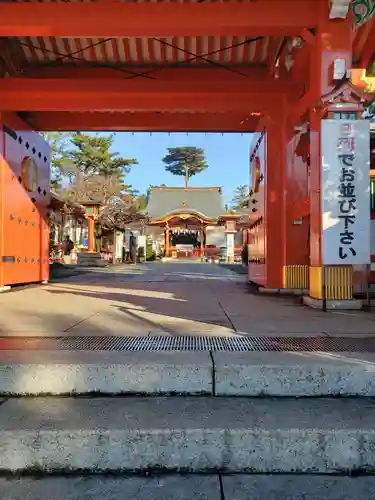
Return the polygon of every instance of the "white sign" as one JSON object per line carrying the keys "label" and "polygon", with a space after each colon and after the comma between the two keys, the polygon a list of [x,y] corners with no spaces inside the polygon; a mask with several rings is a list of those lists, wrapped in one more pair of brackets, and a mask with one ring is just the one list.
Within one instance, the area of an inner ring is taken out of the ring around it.
{"label": "white sign", "polygon": [[226,236],[226,249],[227,257],[233,257],[234,255],[234,234],[232,233],[227,233]]}
{"label": "white sign", "polygon": [[137,239],[137,243],[138,247],[141,247],[146,248],[146,236],[144,235],[138,235]]}
{"label": "white sign", "polygon": [[123,253],[124,234],[121,232],[115,232],[115,258],[118,259],[122,259]]}
{"label": "white sign", "polygon": [[321,146],[322,164],[321,188],[322,224],[322,265],[358,265],[370,263],[370,179],[369,175],[370,163],[370,127],[367,120],[322,120]]}

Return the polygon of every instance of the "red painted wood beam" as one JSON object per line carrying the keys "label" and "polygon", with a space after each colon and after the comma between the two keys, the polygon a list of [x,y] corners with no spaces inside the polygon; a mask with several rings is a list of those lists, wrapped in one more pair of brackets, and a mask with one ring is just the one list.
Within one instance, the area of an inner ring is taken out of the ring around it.
{"label": "red painted wood beam", "polygon": [[368,35],[366,39],[366,42],[361,53],[360,59],[361,63],[361,68],[368,69],[371,63],[373,62],[375,54],[375,21],[371,25],[371,29],[369,30]]}
{"label": "red painted wood beam", "polygon": [[275,65],[278,52],[283,42],[283,38],[281,37],[271,37],[267,51],[267,68],[269,72],[273,74],[275,70]]}
{"label": "red painted wood beam", "polygon": [[299,121],[306,111],[311,103],[313,96],[313,92],[309,89],[299,100],[298,102],[291,103],[290,105],[288,118],[290,122],[294,124]]}
{"label": "red painted wood beam", "polygon": [[223,94],[238,94],[275,96],[289,92],[293,94],[298,89],[287,81],[275,81],[269,74],[257,79],[248,78],[232,81],[223,81],[219,78],[215,81],[188,81],[180,80],[176,85],[176,81],[159,79],[152,80],[139,78],[133,79],[87,79],[77,79],[51,78],[45,79],[17,77],[0,80],[0,91],[11,91],[45,93],[53,92],[63,93],[67,92],[75,94],[105,92],[113,94],[121,94],[125,93],[132,94],[151,93],[156,95],[196,93]]}
{"label": "red painted wood beam", "polygon": [[28,3],[24,2],[0,4],[0,37],[36,36],[67,37],[159,37],[190,36],[279,35],[296,34],[306,27],[313,28],[317,26],[319,19],[319,10],[316,5],[328,0],[262,0],[261,2],[225,3],[130,3],[119,2],[67,3]]}
{"label": "red painted wood beam", "polygon": [[195,85],[193,90],[180,89],[180,85],[176,86],[173,91],[159,90],[152,91],[152,86],[148,90],[135,86],[131,89],[124,82],[116,80],[81,81],[42,79],[7,78],[0,80],[0,110],[7,111],[155,111],[168,110],[239,111],[247,113],[254,112],[261,112],[269,108],[274,108],[280,100],[282,94],[276,94],[254,93],[242,91],[231,92],[219,90],[213,91],[208,87],[198,90]]}
{"label": "red painted wood beam", "polygon": [[173,111],[177,110],[182,111],[196,110],[207,111],[238,111],[247,113],[256,112],[263,112],[268,109],[275,107],[280,99],[280,95],[252,94],[219,92],[214,93],[206,91],[198,92],[179,92],[169,93],[143,92],[120,90],[115,91],[104,86],[102,90],[89,91],[82,87],[81,91],[65,89],[41,88],[41,90],[12,88],[7,85],[7,81],[12,80],[8,78],[0,82],[0,110],[5,111]]}
{"label": "red painted wood beam", "polygon": [[[353,46],[353,57],[355,62],[361,66],[362,60],[361,62],[363,52],[365,52],[369,50],[368,44],[371,43],[371,37],[374,31],[375,27],[375,16],[372,19],[358,29],[355,35]],[[367,65],[363,67],[367,69]],[[372,49],[374,46],[372,44]]]}
{"label": "red painted wood beam", "polygon": [[315,43],[315,37],[310,33],[306,29],[302,38],[304,42],[302,47],[294,50],[293,56],[295,61],[291,73],[291,77],[294,84],[299,84],[302,88],[304,93],[308,91],[310,84],[310,60],[312,49]]}
{"label": "red painted wood beam", "polygon": [[264,82],[268,83],[272,82],[275,83],[288,81],[280,78],[277,82],[271,78],[267,70],[263,67],[244,67],[236,68],[236,71],[228,71],[227,69],[207,64],[203,67],[183,67],[179,66],[162,68],[156,66],[146,67],[119,67],[107,68],[89,66],[87,63],[80,66],[68,64],[60,65],[55,65],[51,62],[46,65],[42,65],[32,68],[25,68],[22,73],[22,77],[33,78],[51,78],[58,79],[62,78],[81,79],[112,79],[129,81],[134,80],[138,83],[145,80],[141,75],[146,73],[158,82],[192,82],[197,81],[204,82],[221,82],[228,84],[239,82],[247,85],[256,83],[261,86]]}
{"label": "red painted wood beam", "polygon": [[88,131],[154,131],[167,132],[171,131],[190,132],[250,132],[256,129],[260,117],[254,116],[245,116],[245,114],[205,113],[155,113],[150,112],[132,113],[122,113],[118,112],[112,113],[100,112],[88,113],[50,112],[35,112],[28,115],[27,120],[35,130],[44,131],[73,131],[77,130]]}

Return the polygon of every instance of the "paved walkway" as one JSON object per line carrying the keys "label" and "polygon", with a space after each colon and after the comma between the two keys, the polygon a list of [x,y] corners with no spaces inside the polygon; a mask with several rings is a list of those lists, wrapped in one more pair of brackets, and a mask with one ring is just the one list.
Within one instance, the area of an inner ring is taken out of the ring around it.
{"label": "paved walkway", "polygon": [[239,333],[254,335],[348,335],[364,335],[375,334],[375,312],[327,312],[315,311],[298,304],[297,300],[289,297],[273,297],[248,293],[245,276],[237,274],[224,267],[212,264],[148,263],[134,267],[125,265],[110,269],[98,270],[68,278],[48,286],[27,288],[16,292],[0,295],[0,334],[25,336],[85,335],[141,335],[154,334],[225,335]]}

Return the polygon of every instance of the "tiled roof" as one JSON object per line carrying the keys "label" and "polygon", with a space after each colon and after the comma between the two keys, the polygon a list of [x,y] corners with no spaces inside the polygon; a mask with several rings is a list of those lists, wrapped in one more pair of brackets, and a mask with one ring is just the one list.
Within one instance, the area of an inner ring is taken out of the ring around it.
{"label": "tiled roof", "polygon": [[190,212],[202,216],[203,218],[216,220],[224,211],[222,192],[221,187],[183,188],[156,186],[151,186],[150,191],[149,202],[146,210],[149,217],[153,220],[159,220],[171,215],[183,212]]}
{"label": "tiled roof", "polygon": [[50,203],[49,208],[53,210],[58,210],[62,209],[65,205],[69,208],[74,210],[77,213],[79,213],[83,215],[85,214],[85,209],[81,204],[70,201],[63,198],[57,193],[55,191],[51,190],[51,199]]}

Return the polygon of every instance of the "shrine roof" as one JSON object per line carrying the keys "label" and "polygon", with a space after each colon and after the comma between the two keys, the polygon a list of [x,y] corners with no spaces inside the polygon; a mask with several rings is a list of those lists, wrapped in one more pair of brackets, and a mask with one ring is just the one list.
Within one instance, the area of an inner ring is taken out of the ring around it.
{"label": "shrine roof", "polygon": [[49,206],[49,209],[57,211],[62,211],[66,210],[79,215],[84,216],[85,212],[85,208],[81,204],[71,201],[67,200],[62,197],[52,189],[50,194],[51,198]]}
{"label": "shrine roof", "polygon": [[159,186],[151,186],[148,205],[146,211],[151,220],[161,220],[174,214],[191,213],[198,215],[205,219],[213,220],[217,220],[224,211],[224,205],[221,187],[200,187],[194,188]]}

